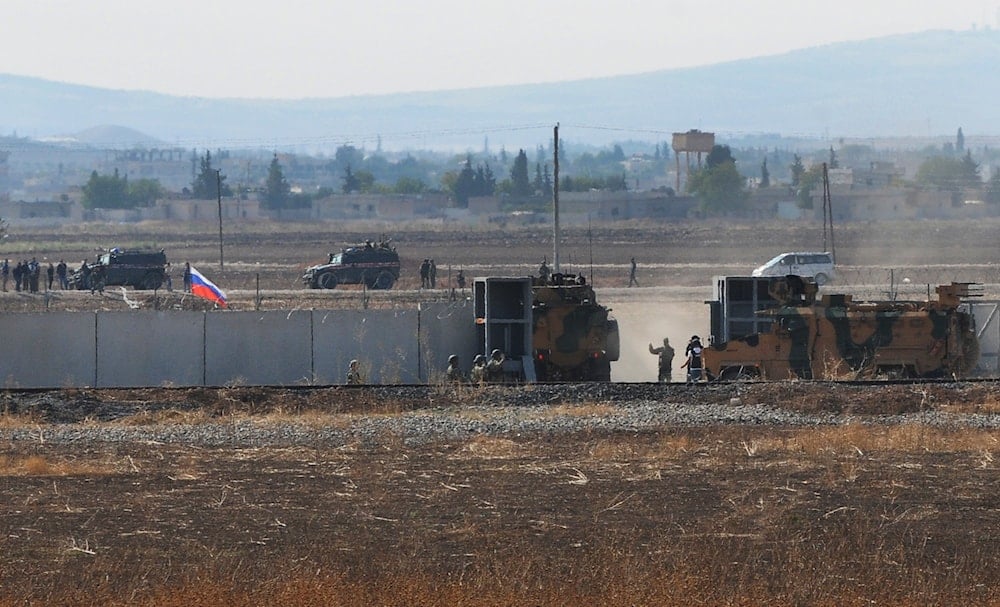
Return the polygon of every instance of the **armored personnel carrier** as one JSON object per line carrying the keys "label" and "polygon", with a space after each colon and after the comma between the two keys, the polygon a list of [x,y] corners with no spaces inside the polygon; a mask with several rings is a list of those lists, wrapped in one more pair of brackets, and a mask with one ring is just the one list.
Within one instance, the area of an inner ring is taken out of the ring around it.
{"label": "armored personnel carrier", "polygon": [[598,304],[592,287],[573,277],[554,274],[549,280],[535,279],[533,284],[532,327],[535,374],[539,381],[611,381],[611,362],[619,360],[620,342],[617,320],[610,316],[610,309]]}
{"label": "armored personnel carrier", "polygon": [[962,307],[963,299],[979,296],[971,290],[972,282],[937,286],[937,301],[887,301],[855,302],[849,294],[828,294],[817,300],[817,285],[812,279],[788,276],[771,279],[770,293],[780,305],[757,313],[771,319],[771,330],[713,344],[704,350],[703,360],[707,378],[727,380],[742,378],[782,379],[838,379],[932,377],[964,377],[975,367],[980,353],[973,315]]}
{"label": "armored personnel carrier", "polygon": [[399,255],[389,241],[382,240],[376,243],[370,241],[359,245],[342,248],[340,252],[330,254],[328,263],[308,267],[301,279],[308,288],[334,289],[338,284],[363,284],[372,289],[390,289],[399,278],[400,268]]}
{"label": "armored personnel carrier", "polygon": [[[165,280],[167,260],[164,250],[125,250],[116,247],[98,256],[95,262],[75,270],[69,278],[70,288],[81,289],[90,289],[100,286],[130,286],[142,290],[154,290],[159,288]],[[95,281],[101,282],[98,286]]]}

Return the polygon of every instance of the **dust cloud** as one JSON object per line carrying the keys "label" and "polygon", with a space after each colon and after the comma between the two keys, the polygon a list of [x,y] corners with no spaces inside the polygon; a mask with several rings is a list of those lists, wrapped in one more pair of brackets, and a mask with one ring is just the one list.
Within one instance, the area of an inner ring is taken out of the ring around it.
{"label": "dust cloud", "polygon": [[621,355],[619,361],[612,363],[612,380],[618,382],[655,382],[657,378],[657,356],[650,354],[647,348],[651,342],[654,347],[662,345],[663,338],[668,337],[675,353],[672,369],[673,381],[683,381],[684,348],[691,336],[697,334],[706,341],[709,330],[709,307],[701,301],[669,301],[661,303],[649,302],[610,301],[606,303],[612,308],[612,315],[618,320],[621,340]]}

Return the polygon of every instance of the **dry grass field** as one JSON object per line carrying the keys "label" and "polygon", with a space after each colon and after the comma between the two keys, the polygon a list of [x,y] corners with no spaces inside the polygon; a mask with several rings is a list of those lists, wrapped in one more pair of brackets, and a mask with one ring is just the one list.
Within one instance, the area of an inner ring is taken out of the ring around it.
{"label": "dry grass field", "polygon": [[[992,430],[882,421],[882,413],[925,411],[1000,415],[1000,388],[988,384],[965,390],[890,387],[850,393],[797,383],[754,388],[752,401],[796,411],[851,415],[855,423],[810,427],[737,425],[482,436],[411,444],[392,433],[342,444],[202,446],[195,441],[120,440],[47,442],[43,429],[145,429],[247,421],[264,427],[347,427],[360,416],[398,416],[429,403],[378,399],[335,389],[317,390],[306,401],[290,392],[243,388],[216,390],[64,391],[58,396],[80,406],[76,417],[15,407],[16,393],[0,403],[0,605],[257,606],[341,605],[506,606],[511,605],[1000,606],[1000,433]],[[218,243],[211,227],[148,225],[17,231],[5,242],[5,257],[80,260],[101,246],[161,246],[178,266],[188,259],[234,295],[235,307],[251,308],[258,275],[269,307],[357,305],[359,292],[294,293],[301,270],[338,246],[384,233],[394,238],[405,260],[400,289],[379,296],[374,305],[396,305],[413,297],[421,258],[435,257],[442,277],[451,263],[471,276],[530,272],[551,249],[545,229],[484,230],[422,224],[401,232],[382,225],[352,227],[255,224],[227,227],[226,270],[218,271]],[[643,288],[613,293],[629,313],[664,299],[698,306],[712,274],[741,272],[783,250],[818,249],[816,227],[674,225],[594,227],[592,248],[586,228],[569,228],[566,261],[588,273],[591,249],[598,288],[625,287],[628,257],[637,256]],[[887,268],[907,268],[916,282],[962,280],[1000,284],[997,223],[924,223],[885,227],[847,226],[838,233],[838,253],[863,277],[880,277]],[[0,310],[119,309],[115,297],[6,294],[0,297]],[[524,417],[604,416],[627,403],[561,402],[523,412]],[[121,398],[158,405],[114,420],[95,416],[92,410]],[[157,306],[197,308],[199,301],[161,293]],[[631,347],[642,355],[651,331],[641,327]],[[470,401],[438,399],[433,406],[453,409]],[[15,429],[34,438],[12,440]],[[200,406],[175,407],[171,398]]]}

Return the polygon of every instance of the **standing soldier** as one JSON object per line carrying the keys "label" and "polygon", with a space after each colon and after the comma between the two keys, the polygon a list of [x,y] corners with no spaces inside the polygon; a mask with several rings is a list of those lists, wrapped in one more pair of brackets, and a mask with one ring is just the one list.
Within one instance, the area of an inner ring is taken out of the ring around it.
{"label": "standing soldier", "polygon": [[457,274],[456,279],[457,286],[461,289],[465,290],[466,284],[466,279],[464,273],[462,269],[460,269]]}
{"label": "standing soldier", "polygon": [[650,342],[649,347],[650,354],[658,355],[658,382],[667,382],[671,381],[672,375],[672,360],[674,356],[674,350],[669,344],[669,339],[665,337],[663,340],[663,346],[654,348]]}
{"label": "standing soldier", "polygon": [[46,290],[51,291],[53,286],[55,274],[55,268],[50,261],[46,270],[47,284]]}
{"label": "standing soldier", "polygon": [[486,358],[481,354],[476,354],[470,374],[470,379],[472,383],[479,384],[484,383],[486,376]]}
{"label": "standing soldier", "polygon": [[23,273],[24,269],[22,262],[18,261],[12,272],[13,278],[15,283],[15,287],[16,291],[20,292],[21,290]]}
{"label": "standing soldier", "polygon": [[183,286],[185,292],[190,293],[192,286],[192,277],[190,263],[186,261],[185,268],[183,274]]}
{"label": "standing soldier", "polygon": [[2,288],[3,292],[7,292],[7,284],[9,279],[10,273],[9,259],[5,259],[0,266],[0,275],[2,275]]}
{"label": "standing soldier", "polygon": [[543,257],[543,261],[539,268],[539,276],[541,284],[547,284],[550,276],[550,271],[547,265],[547,259]]}
{"label": "standing soldier", "polygon": [[421,280],[421,289],[429,287],[429,275],[430,267],[429,260],[425,258],[420,266],[419,272]]}
{"label": "standing soldier", "polygon": [[504,378],[504,374],[503,365],[505,358],[501,350],[495,348],[491,353],[490,360],[486,363],[485,376],[486,381],[495,383],[502,382]]}
{"label": "standing soldier", "polygon": [[436,288],[436,265],[433,259],[430,259],[429,262],[428,276],[430,288]]}
{"label": "standing soldier", "polygon": [[453,354],[448,357],[448,366],[446,372],[448,382],[461,383],[465,381],[465,377],[459,366],[459,357]]}
{"label": "standing soldier", "polygon": [[364,378],[359,367],[359,360],[354,359],[349,362],[349,370],[347,374],[346,381],[347,385],[360,385],[364,384]]}
{"label": "standing soldier", "polygon": [[639,287],[636,276],[637,266],[636,260],[633,256],[630,261],[631,265],[630,269],[629,282],[628,287],[634,286]]}
{"label": "standing soldier", "polygon": [[56,275],[58,279],[61,289],[64,290],[68,289],[67,268],[65,261],[61,259],[56,268]]}

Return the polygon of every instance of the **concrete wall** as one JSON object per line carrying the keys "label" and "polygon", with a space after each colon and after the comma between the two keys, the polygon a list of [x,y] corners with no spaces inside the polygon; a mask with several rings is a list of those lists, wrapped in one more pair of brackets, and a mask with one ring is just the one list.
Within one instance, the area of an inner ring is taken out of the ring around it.
{"label": "concrete wall", "polygon": [[248,312],[64,312],[0,315],[0,382],[11,388],[188,386],[334,384],[344,382],[350,359],[358,359],[370,383],[420,383],[440,379],[451,353],[459,354],[467,370],[477,349],[472,310],[462,302],[451,304],[437,304],[421,309],[381,310],[316,310]]}

